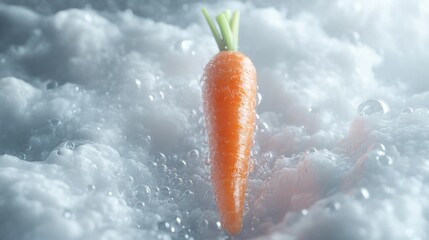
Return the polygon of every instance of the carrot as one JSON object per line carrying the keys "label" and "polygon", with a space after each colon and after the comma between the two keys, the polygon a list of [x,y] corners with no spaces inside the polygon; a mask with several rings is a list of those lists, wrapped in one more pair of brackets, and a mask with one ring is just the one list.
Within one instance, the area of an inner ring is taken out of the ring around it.
{"label": "carrot", "polygon": [[220,52],[215,55],[206,66],[204,71],[203,100],[205,119],[207,127],[208,139],[211,162],[211,177],[217,205],[223,228],[231,235],[236,235],[241,231],[243,210],[249,166],[249,161],[255,122],[256,94],[256,70],[250,59],[241,53],[237,51],[238,41],[238,28],[239,14],[237,10],[232,16],[229,10],[223,12],[216,17],[221,35],[208,14],[206,9],[202,9],[203,13],[217,42]]}

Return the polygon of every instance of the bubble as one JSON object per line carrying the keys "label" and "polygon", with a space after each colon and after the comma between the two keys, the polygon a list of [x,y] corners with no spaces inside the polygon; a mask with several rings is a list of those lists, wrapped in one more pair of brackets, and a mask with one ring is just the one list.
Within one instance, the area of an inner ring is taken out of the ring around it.
{"label": "bubble", "polygon": [[135,187],[132,194],[133,194],[134,197],[140,200],[146,200],[150,199],[151,195],[151,190],[149,186],[145,185],[139,185]]}
{"label": "bubble", "polygon": [[414,109],[410,107],[406,107],[401,110],[401,114],[407,114],[415,112],[414,111]]}
{"label": "bubble", "polygon": [[170,188],[166,186],[164,186],[160,188],[159,191],[162,196],[166,197],[170,196],[171,192]]}
{"label": "bubble", "polygon": [[302,209],[300,212],[301,215],[304,216],[308,215],[308,210],[306,209]]}
{"label": "bubble", "polygon": [[151,143],[151,139],[152,140],[150,135],[146,135],[145,137],[144,135],[143,142],[144,144],[149,145]]}
{"label": "bubble", "polygon": [[387,114],[390,112],[390,108],[386,102],[380,99],[370,99],[363,102],[358,106],[358,110],[357,111],[359,115],[364,116],[368,116],[376,114]]}
{"label": "bubble", "polygon": [[75,143],[71,141],[67,141],[65,144],[65,148],[70,150],[74,150],[75,148]]}
{"label": "bubble", "polygon": [[187,165],[186,161],[184,160],[179,160],[177,163],[177,168],[182,169],[186,167]]}
{"label": "bubble", "polygon": [[128,179],[131,184],[135,181],[134,180],[133,176],[129,176],[129,178]]}
{"label": "bubble", "polygon": [[64,209],[63,216],[65,219],[70,219],[72,215],[70,211],[71,210],[66,209],[65,211]]}
{"label": "bubble", "polygon": [[154,96],[152,95],[148,95],[148,97],[149,101],[153,102],[154,100]]}
{"label": "bubble", "polygon": [[49,120],[50,127],[51,125],[52,127],[55,126],[61,125],[61,121],[58,119],[51,119],[53,120]]}
{"label": "bubble", "polygon": [[187,154],[188,161],[189,160],[198,160],[200,155],[198,150],[197,149],[194,149],[190,150]]}
{"label": "bubble", "polygon": [[257,126],[257,129],[261,132],[268,132],[270,129],[269,125],[265,122],[261,121]]}
{"label": "bubble", "polygon": [[96,190],[96,189],[95,185],[91,184],[90,185],[89,184],[87,188],[89,192],[92,192]]}
{"label": "bubble", "polygon": [[137,203],[136,201],[135,207],[139,209],[144,209],[146,207],[146,203],[143,201],[138,201]]}
{"label": "bubble", "polygon": [[192,40],[184,40],[180,42],[180,48],[182,51],[187,52],[193,47],[194,43]]}
{"label": "bubble", "polygon": [[107,195],[109,196],[113,196],[113,192],[111,191],[107,191]]}
{"label": "bubble", "polygon": [[158,230],[162,231],[169,232],[171,228],[171,224],[170,223],[165,221],[160,221],[162,222],[158,222]]}
{"label": "bubble", "polygon": [[359,189],[357,193],[357,198],[361,199],[365,199],[365,200],[370,198],[370,194],[368,190],[367,189],[362,187],[362,188]]}
{"label": "bubble", "polygon": [[205,160],[205,165],[210,165],[211,163],[211,158],[209,157],[208,156]]}
{"label": "bubble", "polygon": [[172,182],[173,186],[178,187],[182,186],[183,184],[183,180],[180,178],[174,178]]}
{"label": "bubble", "polygon": [[215,226],[216,224],[216,229],[218,230],[222,230],[221,229],[222,226],[220,221],[216,221]]}
{"label": "bubble", "polygon": [[193,187],[193,181],[189,179],[184,182],[184,186],[188,189],[194,188]]}
{"label": "bubble", "polygon": [[306,153],[310,153],[308,154],[314,153],[319,151],[315,148],[313,147],[311,147],[307,149]]}
{"label": "bubble", "polygon": [[206,219],[204,219],[198,223],[198,229],[204,230],[208,228],[209,224],[209,221]]}
{"label": "bubble", "polygon": [[141,88],[141,84],[142,84],[140,80],[139,79],[135,79],[134,81],[137,86],[138,90],[139,89]]}
{"label": "bubble", "polygon": [[24,153],[20,153],[22,154],[19,154],[18,158],[22,160],[26,160],[27,158],[26,154]]}
{"label": "bubble", "polygon": [[160,100],[163,100],[165,97],[164,93],[161,91],[159,91],[159,96]]}
{"label": "bubble", "polygon": [[180,225],[182,223],[182,219],[180,217],[176,217],[175,220],[176,224]]}
{"label": "bubble", "polygon": [[383,155],[385,156],[380,156],[378,159],[379,164],[383,166],[389,166],[393,165],[394,161],[393,158],[387,155]]}
{"label": "bubble", "polygon": [[159,153],[156,154],[154,160],[154,162],[158,165],[166,164],[166,159],[167,159],[165,155],[164,154],[159,152]]}
{"label": "bubble", "polygon": [[378,156],[382,156],[386,155],[386,149],[385,145],[381,143],[378,143],[373,146],[372,151]]}
{"label": "bubble", "polygon": [[328,203],[325,207],[326,210],[330,212],[338,211],[341,207],[341,204],[340,203],[335,201],[332,201]]}
{"label": "bubble", "polygon": [[187,190],[183,193],[183,197],[184,197],[188,198],[194,196],[194,192],[188,189],[189,190]]}
{"label": "bubble", "polygon": [[258,92],[257,95],[257,105],[259,106],[260,105],[262,100],[262,96],[261,93]]}

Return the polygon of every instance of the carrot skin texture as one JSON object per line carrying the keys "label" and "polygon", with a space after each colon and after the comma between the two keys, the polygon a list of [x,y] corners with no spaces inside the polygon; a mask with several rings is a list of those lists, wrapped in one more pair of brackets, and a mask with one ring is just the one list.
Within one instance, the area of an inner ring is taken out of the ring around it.
{"label": "carrot skin texture", "polygon": [[240,232],[242,224],[242,218],[249,166],[249,161],[255,122],[256,98],[257,87],[256,80],[256,70],[251,60],[241,53],[234,51],[221,51],[211,59],[204,70],[203,103],[208,135],[211,163],[211,177],[218,209],[223,228],[233,236]]}

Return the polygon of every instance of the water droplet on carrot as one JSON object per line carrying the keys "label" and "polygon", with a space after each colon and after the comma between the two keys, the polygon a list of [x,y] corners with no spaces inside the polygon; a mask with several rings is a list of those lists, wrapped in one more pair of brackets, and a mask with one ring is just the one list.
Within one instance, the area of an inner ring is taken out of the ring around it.
{"label": "water droplet on carrot", "polygon": [[261,93],[258,92],[257,95],[257,105],[259,106],[260,105],[262,100],[262,96]]}

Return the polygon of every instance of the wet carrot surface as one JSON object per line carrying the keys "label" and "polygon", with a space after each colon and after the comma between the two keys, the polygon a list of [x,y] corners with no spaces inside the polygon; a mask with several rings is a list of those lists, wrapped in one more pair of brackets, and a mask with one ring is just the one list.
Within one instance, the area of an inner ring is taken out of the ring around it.
{"label": "wet carrot surface", "polygon": [[231,235],[235,235],[240,232],[242,225],[242,219],[249,168],[249,160],[255,123],[256,97],[257,88],[255,67],[249,58],[237,51],[238,39],[238,25],[239,15],[237,11],[232,15],[228,9],[216,17],[221,35],[204,8],[203,13],[209,25],[220,51],[210,61],[205,67],[203,79],[203,99],[204,111],[207,128],[211,165],[211,177],[217,205],[223,228]]}

